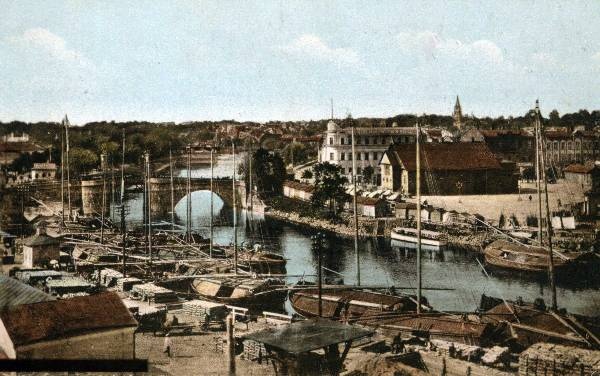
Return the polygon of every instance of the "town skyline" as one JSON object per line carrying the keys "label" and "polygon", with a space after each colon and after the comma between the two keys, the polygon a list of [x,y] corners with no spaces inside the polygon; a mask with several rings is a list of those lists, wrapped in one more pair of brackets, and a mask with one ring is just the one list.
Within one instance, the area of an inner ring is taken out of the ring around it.
{"label": "town skyline", "polygon": [[594,92],[600,84],[600,28],[592,17],[600,11],[599,2],[580,2],[566,6],[560,2],[513,3],[509,6],[484,3],[441,4],[432,2],[408,4],[382,3],[364,10],[361,4],[342,2],[323,4],[313,2],[284,4],[268,2],[256,6],[240,3],[227,9],[211,2],[180,2],[176,6],[164,1],[145,8],[114,2],[91,5],[64,1],[42,9],[33,2],[4,3],[7,21],[0,26],[0,67],[5,73],[0,119],[30,122],[60,119],[67,113],[74,124],[105,120],[144,120],[153,122],[234,119],[241,121],[295,121],[328,118],[332,96],[337,117],[382,117],[408,113],[450,114],[456,95],[461,97],[465,113],[479,117],[518,116],[532,108],[538,98],[544,115],[557,108],[560,114],[599,107]]}

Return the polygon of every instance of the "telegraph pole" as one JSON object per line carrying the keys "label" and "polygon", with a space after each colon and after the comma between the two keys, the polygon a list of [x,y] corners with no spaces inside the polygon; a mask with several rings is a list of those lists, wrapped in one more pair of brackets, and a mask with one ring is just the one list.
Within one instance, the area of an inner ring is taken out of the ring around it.
{"label": "telegraph pole", "polygon": [[356,274],[357,284],[359,287],[361,283],[360,266],[360,261],[358,241],[358,220],[357,197],[357,187],[356,166],[355,143],[355,138],[354,125],[352,125],[352,145],[351,149],[352,155],[352,180],[354,192],[353,199],[354,228],[354,243],[356,270]]}
{"label": "telegraph pole", "polygon": [[422,282],[421,267],[421,198],[420,175],[420,131],[419,124],[417,121],[416,128],[416,188],[417,210],[417,252],[416,256],[417,260],[417,314],[421,314],[421,301],[422,297],[421,286]]}

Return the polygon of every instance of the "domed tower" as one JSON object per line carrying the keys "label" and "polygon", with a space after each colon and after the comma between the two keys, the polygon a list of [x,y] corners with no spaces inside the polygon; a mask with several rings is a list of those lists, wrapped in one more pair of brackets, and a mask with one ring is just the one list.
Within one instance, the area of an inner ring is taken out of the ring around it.
{"label": "domed tower", "polygon": [[458,95],[456,98],[456,102],[454,107],[453,118],[453,126],[459,129],[462,129],[463,124],[462,119],[462,111]]}

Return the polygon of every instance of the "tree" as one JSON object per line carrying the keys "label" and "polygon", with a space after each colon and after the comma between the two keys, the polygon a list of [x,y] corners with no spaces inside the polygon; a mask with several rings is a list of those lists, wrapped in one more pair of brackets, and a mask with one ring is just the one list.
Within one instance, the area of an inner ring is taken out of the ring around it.
{"label": "tree", "polygon": [[371,184],[373,183],[373,179],[375,172],[374,168],[371,166],[365,166],[367,167],[363,168],[362,173],[363,182],[367,184]]}
{"label": "tree", "polygon": [[315,183],[315,189],[312,196],[312,205],[316,207],[322,207],[327,204],[329,209],[329,213],[333,218],[337,217],[340,210],[345,202],[349,201],[350,197],[346,192],[344,186],[349,182],[343,174],[341,166],[331,164],[326,162],[316,164],[313,168]]}
{"label": "tree", "polygon": [[74,148],[69,152],[70,165],[70,169],[73,174],[72,176],[77,176],[82,174],[96,167],[97,167],[98,159],[97,155],[93,152],[87,149],[81,148]]}
{"label": "tree", "polygon": [[301,177],[303,179],[311,179],[313,178],[313,174],[311,170],[309,169],[307,169],[303,171]]}
{"label": "tree", "polygon": [[285,167],[282,157],[277,153],[271,153],[263,148],[259,148],[252,154],[252,169],[253,183],[257,189],[259,197],[264,198],[274,195],[280,195],[283,190],[283,183],[287,176]]}
{"label": "tree", "polygon": [[282,154],[284,161],[287,165],[291,164],[298,165],[308,161],[309,155],[308,149],[305,144],[300,143],[296,142],[292,142],[284,147],[282,150]]}
{"label": "tree", "polygon": [[560,124],[560,117],[559,112],[555,109],[554,109],[550,112],[549,117],[550,124],[553,126],[556,126]]}

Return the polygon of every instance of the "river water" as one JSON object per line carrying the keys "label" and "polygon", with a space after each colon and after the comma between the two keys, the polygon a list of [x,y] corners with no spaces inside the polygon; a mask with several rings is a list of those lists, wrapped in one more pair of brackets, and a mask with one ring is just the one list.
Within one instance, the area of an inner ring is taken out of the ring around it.
{"label": "river water", "polygon": [[[549,305],[550,295],[547,279],[526,273],[491,271],[489,277],[485,275],[476,254],[460,249],[449,249],[444,251],[422,252],[423,288],[450,288],[450,291],[423,290],[423,294],[436,309],[450,311],[474,310],[478,305],[481,294],[512,299],[520,297],[529,302],[541,296]],[[293,275],[315,275],[317,267],[317,253],[311,249],[311,237],[316,230],[291,224],[255,213],[239,210],[238,215],[238,241],[248,244],[260,243],[272,251],[282,254],[288,259],[287,272]],[[361,280],[362,285],[379,285],[412,288],[416,287],[416,260],[415,251],[401,248],[389,239],[362,239],[359,244]],[[600,315],[600,284],[597,273],[581,272],[574,276],[563,277],[557,281],[559,306],[571,312],[593,316]],[[328,233],[322,254],[324,267],[341,274],[346,284],[356,284],[356,264],[353,240]],[[233,240],[233,213],[218,196],[214,195],[214,244],[230,244]],[[192,192],[192,229],[208,237],[210,213],[210,191]],[[128,199],[128,222],[132,224],[141,223],[142,205],[141,193]],[[225,156],[219,156],[214,172],[215,176],[231,176],[232,166],[231,159]],[[185,227],[186,201],[184,197],[175,207],[177,223]],[[193,177],[210,176],[210,168],[202,167],[191,172]],[[415,290],[398,290],[413,293]],[[289,278],[292,283],[299,278]],[[187,176],[184,170],[179,176]],[[332,271],[325,274],[335,275]],[[153,218],[153,222],[162,218]]]}

